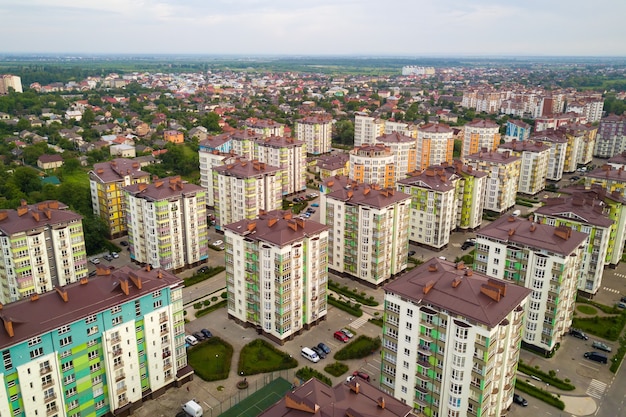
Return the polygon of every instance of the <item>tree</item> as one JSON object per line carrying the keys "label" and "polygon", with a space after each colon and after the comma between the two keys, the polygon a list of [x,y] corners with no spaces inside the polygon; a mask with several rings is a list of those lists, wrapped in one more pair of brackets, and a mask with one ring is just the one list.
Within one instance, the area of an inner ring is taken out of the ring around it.
{"label": "tree", "polygon": [[34,191],[40,191],[42,187],[41,180],[38,173],[35,169],[28,167],[19,167],[14,170],[11,180],[23,193],[27,195]]}
{"label": "tree", "polygon": [[349,145],[354,145],[354,125],[352,121],[347,119],[338,121],[335,125],[336,139],[340,144]]}
{"label": "tree", "polygon": [[213,112],[209,112],[204,115],[200,120],[200,125],[204,126],[209,132],[221,132],[222,130],[219,125],[220,117],[217,113]]}
{"label": "tree", "polygon": [[87,107],[83,113],[81,120],[81,124],[85,127],[89,127],[95,120],[95,115],[92,109]]}

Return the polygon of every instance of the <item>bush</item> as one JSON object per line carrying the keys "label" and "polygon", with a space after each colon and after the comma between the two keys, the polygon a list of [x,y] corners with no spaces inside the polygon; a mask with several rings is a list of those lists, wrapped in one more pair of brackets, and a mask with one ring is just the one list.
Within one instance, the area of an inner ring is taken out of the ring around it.
{"label": "bush", "polygon": [[563,411],[566,405],[560,399],[548,392],[542,389],[536,387],[522,380],[518,379],[516,382],[516,389],[527,394],[547,403]]}
{"label": "bush", "polygon": [[381,347],[381,341],[380,337],[373,338],[363,335],[361,335],[351,342],[335,353],[334,357],[336,360],[359,359],[366,357],[372,354]]}
{"label": "bush", "polygon": [[348,366],[340,362],[337,361],[332,364],[329,364],[325,366],[324,371],[336,377],[337,377],[343,374],[349,370]]}
{"label": "bush", "polygon": [[356,291],[351,290],[346,286],[341,287],[336,283],[329,279],[328,284],[328,289],[337,293],[353,299],[363,305],[372,306],[377,306],[380,304],[376,301],[375,301],[373,296],[367,297],[367,294],[364,292],[359,293]]}
{"label": "bush", "polygon": [[570,391],[575,389],[575,386],[571,384],[556,377],[556,372],[553,370],[551,370],[547,373],[544,372],[537,367],[533,368],[520,361],[518,364],[518,371],[519,371],[530,376],[535,376],[540,378],[544,382],[548,383],[552,386],[565,391]]}
{"label": "bush", "polygon": [[330,304],[352,315],[357,317],[361,317],[363,313],[361,310],[354,307],[348,302],[345,302],[337,300],[334,297],[330,296],[327,299],[328,304]]}
{"label": "bush", "polygon": [[195,284],[206,280],[220,273],[225,270],[225,266],[218,266],[214,267],[208,267],[207,271],[203,273],[197,273],[190,277],[184,280],[185,286],[190,286]]}
{"label": "bush", "polygon": [[228,297],[228,295],[226,291],[225,291],[221,293],[220,296],[222,299],[226,300]]}
{"label": "bush", "polygon": [[368,321],[382,328],[383,326],[383,319],[381,318],[370,318]]}
{"label": "bush", "polygon": [[203,304],[205,307],[210,305],[211,303],[211,301],[209,300],[205,300],[204,299]]}
{"label": "bush", "polygon": [[196,312],[196,317],[200,317],[210,313],[214,311],[224,307],[227,305],[227,302],[228,301],[224,300],[219,302]]}
{"label": "bush", "polygon": [[611,360],[612,362],[610,368],[611,373],[616,373],[619,368],[622,361],[626,353],[626,337],[622,337],[620,340],[620,345],[615,354]]}
{"label": "bush", "polygon": [[297,366],[298,362],[287,353],[280,351],[263,339],[256,339],[242,348],[239,359],[238,368],[238,374],[251,375],[260,373],[264,373],[293,368]]}
{"label": "bush", "polygon": [[202,308],[202,302],[198,302],[193,304],[194,309],[198,310]]}
{"label": "bush", "polygon": [[307,366],[301,368],[296,372],[296,376],[301,380],[306,381],[311,378],[315,378],[328,386],[332,386],[332,381],[328,377],[313,369]]}

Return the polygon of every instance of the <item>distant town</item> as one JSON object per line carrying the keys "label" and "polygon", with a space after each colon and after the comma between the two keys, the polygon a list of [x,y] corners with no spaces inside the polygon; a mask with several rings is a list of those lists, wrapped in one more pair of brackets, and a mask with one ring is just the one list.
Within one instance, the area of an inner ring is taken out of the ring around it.
{"label": "distant town", "polygon": [[[4,384],[0,415],[43,416],[211,415],[332,415],[353,416],[521,416],[529,402],[541,413],[618,415],[620,368],[626,349],[626,268],[623,263],[626,240],[626,64],[618,59],[561,59],[379,58],[163,59],[4,56],[0,65],[0,308]],[[268,385],[276,384],[275,399],[262,408],[249,384]],[[252,406],[238,406],[242,391]]]}

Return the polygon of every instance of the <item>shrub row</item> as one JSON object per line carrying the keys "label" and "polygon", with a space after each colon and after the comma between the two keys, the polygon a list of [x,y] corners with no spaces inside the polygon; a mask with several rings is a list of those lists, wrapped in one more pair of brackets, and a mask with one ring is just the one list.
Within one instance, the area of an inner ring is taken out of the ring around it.
{"label": "shrub row", "polygon": [[351,290],[346,286],[341,287],[336,283],[329,279],[328,284],[328,288],[335,292],[354,299],[360,303],[364,305],[371,306],[378,306],[379,304],[374,298],[373,296],[366,298],[364,293],[359,293],[355,291]]}
{"label": "shrub row", "polygon": [[348,366],[340,362],[337,361],[332,364],[329,364],[325,366],[324,371],[336,377],[337,377],[343,374],[349,370]]}
{"label": "shrub row", "polygon": [[217,266],[213,267],[208,267],[207,271],[203,273],[198,273],[184,280],[185,286],[190,286],[206,280],[220,273],[225,270],[225,266]]}
{"label": "shrub row", "polygon": [[615,354],[611,360],[612,362],[610,368],[611,373],[616,373],[619,368],[622,361],[626,353],[626,337],[622,337],[620,340],[620,345]]}
{"label": "shrub row", "polygon": [[549,373],[546,373],[540,370],[527,365],[520,360],[518,364],[518,371],[519,371],[530,376],[534,375],[540,378],[544,382],[549,383],[550,385],[565,391],[570,391],[575,389],[575,386],[552,375],[553,370]]}
{"label": "shrub row", "polygon": [[336,360],[359,359],[366,357],[372,354],[381,347],[381,341],[380,337],[373,338],[363,335],[361,335],[351,342],[335,353],[334,357]]}
{"label": "shrub row", "polygon": [[335,299],[332,295],[328,295],[327,302],[332,305],[352,315],[357,317],[361,317],[363,313],[360,308],[359,304],[352,305],[350,302],[346,302]]}
{"label": "shrub row", "polygon": [[382,328],[383,326],[383,319],[381,318],[370,318],[368,321],[371,323],[376,325]]}
{"label": "shrub row", "polygon": [[195,314],[196,317],[200,317],[210,313],[227,305],[227,300],[223,300],[206,308],[197,311]]}
{"label": "shrub row", "polygon": [[524,381],[517,379],[516,384],[516,389],[527,394],[547,403],[563,411],[566,405],[558,398],[552,394],[542,389],[536,387]]}
{"label": "shrub row", "polygon": [[317,371],[307,366],[302,368],[301,368],[296,372],[296,376],[303,381],[307,381],[311,378],[315,378],[328,386],[332,386],[332,381],[328,377]]}

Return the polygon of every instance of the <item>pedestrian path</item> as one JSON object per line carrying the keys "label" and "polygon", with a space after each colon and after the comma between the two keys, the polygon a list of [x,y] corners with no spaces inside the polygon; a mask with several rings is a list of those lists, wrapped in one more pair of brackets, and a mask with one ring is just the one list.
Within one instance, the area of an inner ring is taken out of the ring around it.
{"label": "pedestrian path", "polygon": [[586,394],[593,397],[597,399],[601,399],[607,386],[607,384],[595,379],[592,379],[588,388],[586,392]]}
{"label": "pedestrian path", "polygon": [[606,287],[601,288],[606,291],[618,294],[620,294],[620,291],[618,290],[613,289]]}
{"label": "pedestrian path", "polygon": [[622,278],[626,278],[626,274],[616,273],[614,273],[614,275],[619,277]]}
{"label": "pedestrian path", "polygon": [[371,319],[373,317],[366,313],[363,314],[363,315],[356,320],[350,323],[350,327],[356,330],[369,321],[370,317]]}

